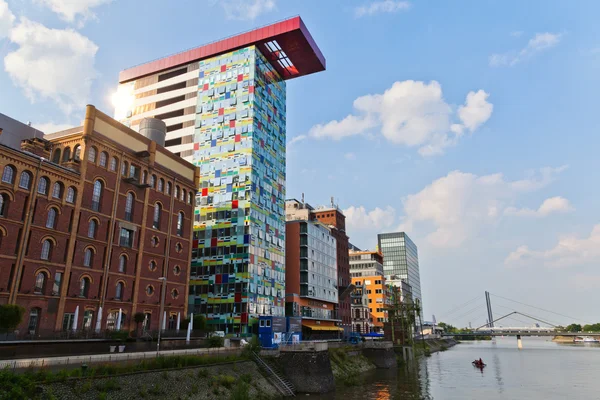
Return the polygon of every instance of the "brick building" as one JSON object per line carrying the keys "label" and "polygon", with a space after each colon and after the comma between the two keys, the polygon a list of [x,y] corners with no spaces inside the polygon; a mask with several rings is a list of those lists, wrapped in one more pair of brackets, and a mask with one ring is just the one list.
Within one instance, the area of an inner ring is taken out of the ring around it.
{"label": "brick building", "polygon": [[0,304],[21,304],[27,311],[18,332],[39,336],[52,331],[67,330],[116,329],[118,311],[122,310],[121,328],[130,330],[136,327],[132,316],[139,311],[146,314],[145,328],[152,330],[158,329],[162,277],[166,277],[165,313],[168,319],[167,327],[174,327],[177,315],[186,316],[191,248],[193,205],[200,176],[194,166],[169,152],[161,145],[115,121],[92,106],[88,106],[83,126],[22,142],[21,151],[0,144]]}
{"label": "brick building", "polygon": [[338,312],[338,316],[341,321],[341,325],[344,329],[346,335],[351,331],[351,301],[350,294],[354,291],[350,277],[350,269],[348,251],[349,253],[349,238],[346,233],[345,224],[345,216],[339,208],[333,204],[333,198],[331,207],[318,207],[314,212],[316,219],[330,228],[332,236],[336,239],[337,245],[338,292],[339,293]]}

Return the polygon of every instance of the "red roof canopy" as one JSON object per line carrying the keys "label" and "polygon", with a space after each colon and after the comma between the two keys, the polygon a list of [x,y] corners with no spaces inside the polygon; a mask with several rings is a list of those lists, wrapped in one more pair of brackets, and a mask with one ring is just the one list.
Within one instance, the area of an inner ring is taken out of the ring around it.
{"label": "red roof canopy", "polygon": [[297,16],[289,19],[205,45],[196,48],[121,71],[119,75],[119,82],[122,83],[169,69],[252,45],[257,45],[263,54],[285,80],[325,70],[326,62],[324,57],[306,27],[301,18]]}

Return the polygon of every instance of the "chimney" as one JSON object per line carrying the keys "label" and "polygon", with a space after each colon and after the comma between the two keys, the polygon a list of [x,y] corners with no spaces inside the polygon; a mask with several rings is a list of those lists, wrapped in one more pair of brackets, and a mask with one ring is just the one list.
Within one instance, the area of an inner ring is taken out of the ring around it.
{"label": "chimney", "polygon": [[51,149],[51,143],[45,139],[39,138],[34,137],[21,141],[21,150],[29,152],[38,156],[46,159],[50,159]]}

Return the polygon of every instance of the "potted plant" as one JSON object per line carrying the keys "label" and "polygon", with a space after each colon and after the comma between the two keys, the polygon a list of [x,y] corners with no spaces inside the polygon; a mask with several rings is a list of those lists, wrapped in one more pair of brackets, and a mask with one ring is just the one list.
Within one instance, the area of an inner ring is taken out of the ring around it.
{"label": "potted plant", "polygon": [[[119,353],[120,353],[124,352],[125,348],[125,344],[124,344],[129,335],[129,333],[125,331],[115,331],[111,333],[111,339],[112,339],[118,342],[118,349]],[[111,345],[110,348],[110,352],[114,352],[117,345]]]}

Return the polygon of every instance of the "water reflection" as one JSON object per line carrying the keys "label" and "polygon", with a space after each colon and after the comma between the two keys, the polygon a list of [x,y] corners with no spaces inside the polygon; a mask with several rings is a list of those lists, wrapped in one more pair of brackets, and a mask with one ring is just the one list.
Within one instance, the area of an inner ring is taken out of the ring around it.
{"label": "water reflection", "polygon": [[504,392],[503,383],[500,365],[500,360],[497,354],[494,354],[493,359],[493,364],[495,376],[498,387],[498,393],[502,394]]}

